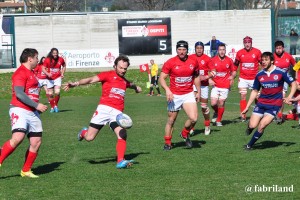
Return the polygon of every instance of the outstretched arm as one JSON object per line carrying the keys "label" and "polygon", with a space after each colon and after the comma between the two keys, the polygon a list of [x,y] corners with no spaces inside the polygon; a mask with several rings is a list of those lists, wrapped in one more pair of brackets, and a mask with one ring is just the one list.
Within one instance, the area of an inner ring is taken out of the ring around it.
{"label": "outstretched arm", "polygon": [[98,75],[94,76],[83,79],[80,80],[75,82],[69,82],[66,84],[62,84],[64,85],[63,89],[66,91],[67,91],[71,88],[82,85],[90,84],[95,83],[100,81],[99,77],[97,76]]}
{"label": "outstretched arm", "polygon": [[138,93],[142,92],[142,91],[141,87],[135,85],[134,83],[130,83],[130,87],[128,88],[133,89],[134,89],[136,93]]}

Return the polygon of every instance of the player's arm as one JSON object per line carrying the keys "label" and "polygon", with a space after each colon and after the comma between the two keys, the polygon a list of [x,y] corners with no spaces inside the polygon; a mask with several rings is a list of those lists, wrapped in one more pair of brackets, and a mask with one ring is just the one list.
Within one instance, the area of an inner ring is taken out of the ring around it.
{"label": "player's arm", "polygon": [[38,103],[29,98],[24,91],[24,87],[22,86],[14,86],[14,90],[17,98],[23,103],[33,108],[34,108],[39,111],[43,112],[47,110],[47,106],[40,103]]}
{"label": "player's arm", "polygon": [[201,79],[199,75],[197,75],[194,80],[194,84],[197,90],[196,99],[198,103],[200,101],[201,93],[201,80],[199,79]]}
{"label": "player's arm", "polygon": [[258,94],[258,90],[254,89],[251,91],[251,92],[248,102],[245,109],[242,111],[242,114],[246,114],[248,111],[250,107],[255,100]]}
{"label": "player's arm", "polygon": [[136,93],[138,93],[142,92],[142,91],[141,87],[138,86],[133,83],[130,83],[130,84],[129,88],[132,89],[134,89]]}
{"label": "player's arm", "polygon": [[76,87],[81,85],[85,85],[95,83],[100,81],[99,77],[96,75],[94,76],[82,79],[78,81],[74,82],[69,82],[66,84],[62,84],[64,85],[63,89],[66,91],[67,91],[71,88]]}
{"label": "player's arm", "polygon": [[51,73],[48,72],[46,68],[46,66],[42,65],[42,71],[45,75],[46,74],[47,77],[51,77]]}
{"label": "player's arm", "polygon": [[163,72],[161,72],[159,78],[159,82],[162,87],[166,92],[166,95],[167,101],[172,101],[174,97],[173,98],[173,94],[167,84],[165,79],[168,77],[168,74],[167,74]]}
{"label": "player's arm", "polygon": [[61,77],[64,78],[64,74],[66,70],[66,64],[64,63],[61,67]]}
{"label": "player's arm", "polygon": [[284,99],[284,103],[290,104],[291,101],[296,101],[291,99],[293,98],[293,97],[297,89],[297,85],[296,81],[293,81],[290,85],[290,91],[289,95],[285,98]]}

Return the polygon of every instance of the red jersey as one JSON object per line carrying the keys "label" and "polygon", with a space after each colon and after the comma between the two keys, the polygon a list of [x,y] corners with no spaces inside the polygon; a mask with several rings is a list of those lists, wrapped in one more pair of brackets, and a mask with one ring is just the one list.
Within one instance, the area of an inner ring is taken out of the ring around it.
{"label": "red jersey", "polygon": [[62,57],[58,57],[57,63],[53,58],[50,62],[50,58],[48,56],[44,61],[43,65],[47,68],[49,73],[52,75],[50,79],[49,77],[50,80],[54,80],[60,77],[61,77],[61,66],[64,66],[65,64],[65,62],[63,58]]}
{"label": "red jersey", "polygon": [[29,106],[20,101],[16,96],[14,89],[15,85],[16,86],[24,87],[24,91],[27,96],[32,100],[39,103],[38,81],[33,71],[28,69],[23,65],[21,65],[14,73],[12,77],[12,99],[10,103],[12,105],[16,107],[18,107],[31,111],[35,111],[36,109]]}
{"label": "red jersey", "polygon": [[47,79],[47,75],[42,71],[42,68],[43,64],[38,64],[36,68],[34,69],[34,73],[35,73],[37,78],[40,79]]}
{"label": "red jersey", "polygon": [[288,53],[286,52],[284,52],[280,58],[275,52],[274,55],[274,61],[275,59],[274,65],[284,70],[284,71],[288,71],[290,66],[294,66],[296,63],[295,59]]}
{"label": "red jersey", "polygon": [[242,49],[237,52],[235,60],[239,62],[240,70],[240,78],[242,78],[248,80],[254,80],[257,73],[258,73],[259,69],[259,63],[261,59],[261,54],[262,54],[260,50],[253,47],[248,51],[246,49]]}
{"label": "red jersey", "polygon": [[[211,60],[211,58],[205,54],[200,55],[202,56],[196,56],[198,55],[194,54],[190,56],[194,58],[198,61],[199,69],[199,74],[200,76],[204,76],[208,75],[209,70],[210,72],[209,65],[209,64]],[[201,86],[208,86],[209,84],[208,80],[205,80],[201,81]]]}
{"label": "red jersey", "polygon": [[230,87],[230,80],[228,79],[233,71],[236,71],[236,68],[234,67],[232,59],[227,56],[222,60],[218,57],[220,56],[217,56],[213,57],[210,63],[210,69],[216,71],[216,74],[213,80],[215,82],[215,86],[219,88],[225,88],[229,89]]}
{"label": "red jersey", "polygon": [[130,87],[130,82],[123,77],[118,76],[115,70],[111,70],[113,71],[102,72],[97,75],[99,79],[102,84],[102,95],[100,99],[99,104],[104,105],[106,105],[114,108],[123,112],[124,108],[124,104],[125,94],[126,88]]}
{"label": "red jersey", "polygon": [[163,66],[161,71],[169,75],[170,79],[170,89],[173,94],[180,95],[186,94],[192,92],[193,92],[193,88],[194,80],[195,76],[199,74],[199,69],[197,60],[190,56],[189,55],[186,61],[181,61],[179,57],[175,56],[175,57],[171,58],[165,62]]}

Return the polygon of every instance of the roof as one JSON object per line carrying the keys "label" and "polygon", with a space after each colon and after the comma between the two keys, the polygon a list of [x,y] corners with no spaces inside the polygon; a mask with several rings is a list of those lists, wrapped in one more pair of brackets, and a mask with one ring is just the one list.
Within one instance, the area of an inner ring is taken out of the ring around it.
{"label": "roof", "polygon": [[14,3],[4,2],[0,2],[0,8],[13,8],[24,7],[24,3]]}

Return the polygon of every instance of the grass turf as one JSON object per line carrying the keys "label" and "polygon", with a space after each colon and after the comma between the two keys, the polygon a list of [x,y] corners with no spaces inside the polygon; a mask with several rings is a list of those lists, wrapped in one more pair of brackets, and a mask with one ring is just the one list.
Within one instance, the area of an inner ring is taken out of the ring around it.
{"label": "grass turf", "polygon": [[[48,111],[42,115],[44,131],[43,136],[43,142],[37,159],[32,170],[41,177],[35,180],[23,178],[19,176],[28,142],[24,141],[9,158],[5,161],[0,169],[0,199],[171,199],[300,199],[299,160],[300,156],[299,139],[299,131],[295,128],[298,122],[288,121],[281,125],[271,124],[255,146],[256,150],[245,152],[241,147],[247,143],[251,136],[245,136],[246,123],[239,122],[239,97],[235,86],[229,95],[223,120],[224,127],[212,127],[212,135],[204,136],[203,118],[200,112],[195,134],[192,138],[194,149],[186,149],[183,140],[178,136],[186,117],[181,111],[176,122],[172,141],[175,146],[171,151],[166,152],[162,150],[163,144],[164,127],[167,117],[165,97],[147,96],[148,91],[143,80],[147,80],[147,74],[141,74],[136,70],[130,70],[127,75],[129,80],[133,80],[143,86],[144,92],[140,95],[128,90],[126,97],[126,104],[124,112],[132,117],[134,124],[128,131],[127,159],[133,159],[137,162],[132,168],[121,170],[115,169],[115,148],[116,138],[108,127],[104,127],[93,142],[77,141],[77,133],[83,126],[87,126],[97,104],[101,93],[100,85],[78,87],[67,93],[62,91],[62,97],[59,105],[61,112],[52,114]],[[0,82],[2,86],[2,96],[0,102],[0,117],[1,121],[0,134],[0,145],[10,138],[10,124],[8,116],[8,109],[10,93],[10,74],[0,74]],[[293,186],[293,192],[245,192],[245,186],[260,187]],[[74,80],[95,74],[96,73],[68,73],[66,80]],[[43,97],[42,102],[48,102]]]}

